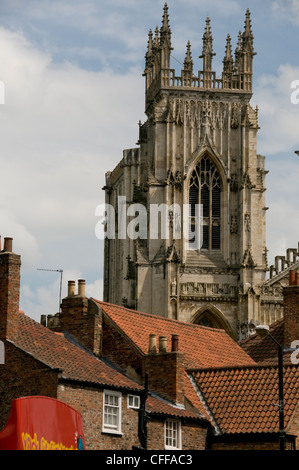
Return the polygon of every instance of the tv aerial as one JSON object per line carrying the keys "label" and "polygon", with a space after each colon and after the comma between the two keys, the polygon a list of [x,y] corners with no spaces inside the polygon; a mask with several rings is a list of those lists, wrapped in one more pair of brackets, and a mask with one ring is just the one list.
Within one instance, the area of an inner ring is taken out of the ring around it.
{"label": "tv aerial", "polygon": [[62,284],[63,270],[59,269],[48,269],[38,268],[37,270],[41,271],[56,272],[60,273],[60,281],[59,298],[59,314],[60,312],[62,289]]}

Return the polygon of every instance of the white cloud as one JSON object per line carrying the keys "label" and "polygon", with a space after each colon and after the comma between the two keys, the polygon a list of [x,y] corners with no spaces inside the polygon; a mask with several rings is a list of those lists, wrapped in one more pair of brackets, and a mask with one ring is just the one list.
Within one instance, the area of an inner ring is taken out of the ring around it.
{"label": "white cloud", "polygon": [[298,178],[299,166],[299,159],[293,152],[299,149],[299,105],[292,104],[291,97],[293,90],[291,86],[292,81],[299,79],[299,67],[295,67],[288,64],[281,64],[275,75],[263,75],[257,81],[253,98],[253,105],[257,104],[259,108],[259,123],[261,127],[258,138],[258,152],[266,156],[266,167],[270,172],[266,179],[266,185],[268,189],[266,195],[267,205],[270,209],[267,213],[267,244],[269,249],[268,264],[273,264],[276,255],[284,255],[287,248],[298,248],[299,234],[298,202],[299,196]]}
{"label": "white cloud", "polygon": [[13,244],[13,248],[16,253],[22,253],[22,266],[26,269],[31,269],[36,266],[40,259],[41,255],[37,241],[32,233],[30,233],[29,228],[27,228],[23,225],[17,222],[15,218],[7,208],[0,204],[0,230],[1,242],[2,244],[1,249],[3,249],[4,238],[13,236],[14,239]]}
{"label": "white cloud", "polygon": [[280,66],[276,75],[265,75],[259,78],[256,84],[253,101],[257,104],[260,110],[259,114],[261,129],[259,137],[260,146],[259,151],[268,155],[287,151],[292,152],[298,147],[299,123],[299,104],[296,105],[291,102],[291,95],[294,90],[290,88],[292,81],[299,79],[299,66],[297,67],[286,64]]}
{"label": "white cloud", "polygon": [[[41,267],[77,267],[81,272],[83,268],[101,271],[101,257],[96,258],[94,250],[97,242],[94,231],[96,223],[95,208],[103,199],[104,173],[114,167],[122,157],[122,149],[135,146],[138,136],[138,121],[143,119],[143,81],[140,71],[131,71],[121,76],[110,71],[100,72],[88,72],[68,63],[57,65],[52,62],[51,57],[38,51],[23,35],[0,28],[1,59],[0,64],[0,78],[6,85],[6,103],[0,107],[1,149],[1,187],[0,228],[2,236],[13,236],[15,251],[22,255],[25,275]],[[25,296],[30,293],[29,284],[23,293],[23,309],[48,313],[46,307],[55,296],[54,287],[36,289],[32,304]],[[82,273],[85,278],[90,273]],[[96,281],[92,289],[96,290]]]}
{"label": "white cloud", "polygon": [[102,299],[103,285],[103,279],[99,279],[94,282],[95,283],[86,284],[86,295],[88,298],[92,297],[98,300]]}
{"label": "white cloud", "polygon": [[299,25],[299,1],[297,0],[274,0],[272,5],[273,13],[278,16],[277,17],[281,19],[285,19],[291,22]]}

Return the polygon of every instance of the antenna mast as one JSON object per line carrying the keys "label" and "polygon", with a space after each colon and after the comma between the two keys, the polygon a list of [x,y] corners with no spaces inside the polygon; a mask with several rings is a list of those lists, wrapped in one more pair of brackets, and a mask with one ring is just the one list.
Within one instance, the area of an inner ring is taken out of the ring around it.
{"label": "antenna mast", "polygon": [[56,269],[44,269],[38,268],[37,270],[41,271],[58,272],[60,273],[60,284],[59,301],[59,314],[60,312],[61,299],[62,291],[62,282],[63,270]]}

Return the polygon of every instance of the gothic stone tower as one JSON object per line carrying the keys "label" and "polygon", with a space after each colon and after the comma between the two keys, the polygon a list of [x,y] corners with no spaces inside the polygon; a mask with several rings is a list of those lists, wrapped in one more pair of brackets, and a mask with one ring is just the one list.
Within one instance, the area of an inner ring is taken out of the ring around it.
{"label": "gothic stone tower", "polygon": [[[105,240],[104,300],[154,314],[226,329],[235,339],[239,339],[241,330],[251,322],[257,323],[261,316],[260,292],[267,272],[267,255],[265,235],[265,182],[264,157],[257,154],[258,114],[251,106],[252,86],[253,38],[249,11],[246,12],[244,32],[240,31],[234,57],[229,34],[227,38],[221,78],[217,78],[212,66],[212,60],[214,55],[210,19],[206,20],[201,57],[204,66],[196,75],[189,41],[180,77],[170,67],[172,46],[167,4],[165,4],[161,28],[149,33],[148,46],[145,58],[145,106],[146,122],[140,125],[138,148],[125,150],[121,161],[113,171],[106,174],[106,202],[115,208],[116,236]],[[138,236],[124,238],[117,230],[119,219],[124,215],[124,208],[118,202],[122,195],[129,222],[133,203],[142,205],[148,213],[147,223],[141,222]],[[164,204],[167,209],[167,231],[162,238],[162,221],[158,238],[151,236],[150,208]],[[201,206],[201,242],[191,247],[196,213]],[[182,235],[184,225],[188,227],[190,240]],[[188,212],[182,210],[184,206],[189,208]]]}

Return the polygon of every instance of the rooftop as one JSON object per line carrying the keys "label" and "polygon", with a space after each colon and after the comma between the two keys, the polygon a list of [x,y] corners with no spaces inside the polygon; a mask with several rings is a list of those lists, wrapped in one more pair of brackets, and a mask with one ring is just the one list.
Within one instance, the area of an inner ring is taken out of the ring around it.
{"label": "rooftop", "polygon": [[203,326],[170,319],[163,317],[131,310],[124,307],[118,306],[95,300],[95,301],[102,309],[109,321],[113,323],[115,327],[129,338],[137,347],[141,354],[148,354],[149,335],[154,334],[166,336],[168,352],[171,350],[171,337],[175,334],[179,335],[179,351],[184,353],[186,367],[191,368],[224,367],[232,366],[253,365],[257,363],[223,330]]}
{"label": "rooftop", "polygon": [[[192,371],[190,373],[202,395],[203,401],[216,421],[219,428],[219,432],[228,434],[233,433],[273,433],[279,431],[278,407],[278,376],[277,367],[269,366],[254,366],[252,367],[228,368],[219,369],[215,368]],[[299,368],[295,366],[285,366],[284,371],[284,405],[285,426],[287,427],[297,407],[299,398]]]}

